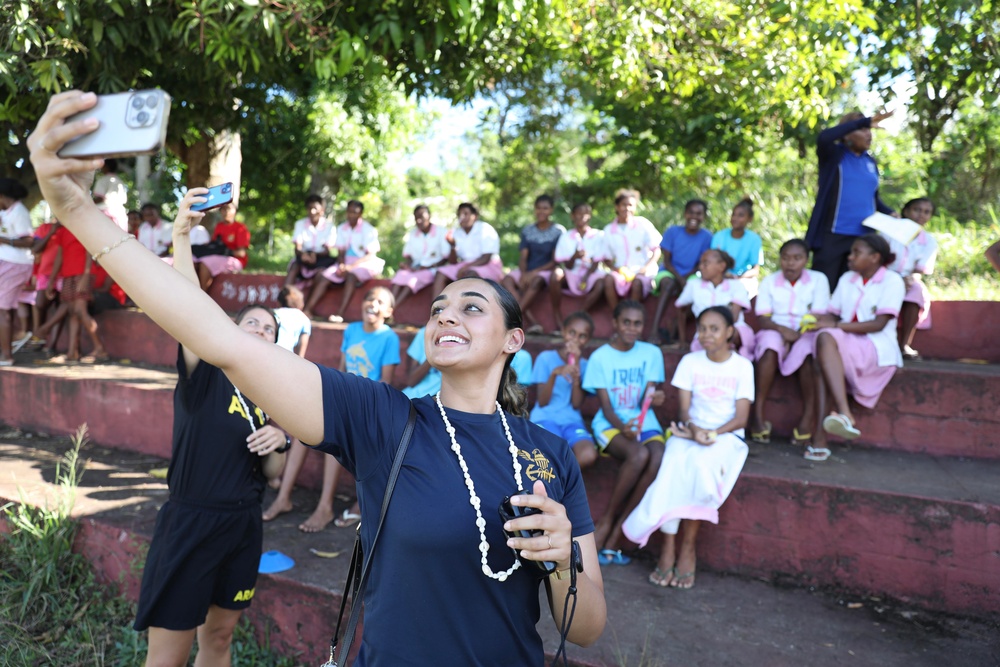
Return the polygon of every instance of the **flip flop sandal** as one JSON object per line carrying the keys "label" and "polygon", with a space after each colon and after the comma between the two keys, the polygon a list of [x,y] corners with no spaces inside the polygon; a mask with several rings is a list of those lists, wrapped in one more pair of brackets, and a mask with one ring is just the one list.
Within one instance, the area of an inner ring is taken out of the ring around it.
{"label": "flip flop sandal", "polygon": [[853,440],[858,438],[862,433],[855,427],[845,415],[834,413],[825,417],[822,423],[823,427],[826,432],[837,436],[847,440]]}
{"label": "flip flop sandal", "polygon": [[353,526],[359,522],[362,518],[360,514],[351,513],[349,509],[345,509],[341,515],[334,520],[334,525],[339,528],[347,528]]}
{"label": "flip flop sandal", "polygon": [[830,457],[831,451],[827,448],[816,448],[810,445],[807,445],[803,457],[807,460],[817,462],[824,462]]}
{"label": "flip flop sandal", "polygon": [[648,580],[650,584],[659,587],[669,587],[669,580],[676,576],[676,568],[672,567],[665,571],[660,569],[659,567],[656,567],[653,572],[649,575]]}
{"label": "flip flop sandal", "polygon": [[770,443],[773,426],[770,421],[765,421],[764,424],[765,428],[760,431],[751,431],[751,440],[761,444],[768,444]]}
{"label": "flip flop sandal", "polygon": [[617,565],[628,565],[632,559],[624,554],[619,550],[604,549],[599,552],[598,559],[600,565],[608,565],[612,564]]}
{"label": "flip flop sandal", "polygon": [[[689,590],[693,588],[694,584],[693,580],[697,572],[693,571],[685,574],[677,574],[674,579],[670,584],[670,587],[681,590]],[[688,580],[692,580],[691,586],[681,586],[680,583]]]}
{"label": "flip flop sandal", "polygon": [[799,447],[808,446],[812,443],[812,433],[803,434],[799,433],[797,427],[793,428],[792,444]]}

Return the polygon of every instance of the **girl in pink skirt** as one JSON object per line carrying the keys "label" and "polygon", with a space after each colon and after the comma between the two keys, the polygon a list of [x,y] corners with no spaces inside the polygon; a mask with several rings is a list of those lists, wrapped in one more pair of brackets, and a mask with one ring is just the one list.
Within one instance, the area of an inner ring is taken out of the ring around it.
{"label": "girl in pink skirt", "polygon": [[[909,244],[905,245],[894,239],[888,238],[890,249],[896,256],[896,260],[889,268],[900,274],[904,281],[906,292],[899,318],[898,342],[904,358],[917,358],[920,354],[911,347],[916,329],[926,330],[931,327],[930,296],[922,279],[922,275],[928,275],[933,272],[938,246],[935,238],[923,230]],[[924,227],[936,210],[933,203],[929,198],[916,198],[906,203],[901,212],[902,216],[910,219]]]}
{"label": "girl in pink skirt", "polygon": [[432,223],[430,209],[425,205],[419,205],[413,210],[415,228],[408,233],[403,247],[403,259],[391,282],[391,289],[397,309],[405,299],[433,283],[437,268],[446,263],[451,250],[447,237],[447,230]]}
{"label": "girl in pink skirt", "polygon": [[604,279],[604,294],[612,310],[617,306],[619,298],[627,298],[641,302],[652,290],[653,279],[658,271],[658,263],[661,253],[659,245],[662,236],[648,219],[635,215],[640,193],[634,190],[620,190],[615,197],[616,218],[604,229],[605,253],[605,262],[612,270]]}
{"label": "girl in pink skirt", "polygon": [[[758,318],[759,330],[756,334],[755,358],[756,364],[756,394],[751,422],[751,439],[763,443],[769,443],[773,425],[764,418],[764,407],[776,373],[780,371],[782,376],[797,374],[801,391],[803,411],[798,424],[793,430],[792,443],[805,448],[812,444],[812,429],[815,423],[815,378],[811,359],[816,333],[803,324],[803,316],[810,315],[814,317],[828,313],[830,290],[825,274],[804,268],[810,255],[808,245],[802,239],[791,239],[780,247],[780,262],[781,272],[769,275],[761,282],[755,308]],[[805,455],[808,460],[814,457],[807,449]]]}
{"label": "girl in pink skirt", "polygon": [[[698,320],[698,336],[703,351],[689,353],[682,358],[671,382],[678,391],[680,407],[679,420],[671,424],[671,432],[655,479],[623,524],[623,532],[628,539],[642,546],[657,529],[666,534],[657,567],[648,578],[657,587],[693,588],[696,565],[696,538],[701,521],[718,522],[718,511],[732,490],[745,462],[749,450],[742,437],[754,394],[753,368],[750,361],[734,353],[731,348],[735,322],[730,309],[724,306],[712,306],[702,311]],[[678,551],[675,539],[683,524],[682,543]]]}
{"label": "girl in pink skirt", "polygon": [[574,227],[561,235],[555,251],[555,261],[560,265],[550,283],[550,297],[554,316],[557,322],[563,321],[561,306],[561,298],[563,294],[585,297],[581,310],[587,312],[603,297],[603,289],[597,289],[608,272],[602,268],[605,250],[602,231],[591,227],[592,212],[591,205],[584,203],[579,203],[574,206],[571,215]]}
{"label": "girl in pink skirt", "polygon": [[818,317],[815,351],[819,372],[817,383],[824,382],[837,410],[827,414],[822,386],[817,385],[818,413],[822,418],[822,429],[817,428],[812,451],[817,456],[829,456],[826,433],[853,440],[861,435],[848,401],[849,392],[861,406],[873,408],[902,360],[896,334],[897,320],[906,290],[902,278],[887,268],[895,259],[885,238],[877,234],[867,234],[854,241],[848,259],[850,271],[841,277],[831,299],[829,310],[831,314]]}
{"label": "girl in pink skirt", "polygon": [[336,312],[328,317],[329,321],[339,323],[344,321],[344,314],[356,288],[380,274],[384,266],[384,261],[377,256],[380,246],[377,229],[362,218],[364,207],[363,203],[357,200],[349,200],[346,209],[346,220],[337,227],[336,234],[337,262],[322,271],[310,293],[304,312],[312,319],[314,315],[313,311],[331,284],[342,284],[343,288],[340,306]]}
{"label": "girl in pink skirt", "polygon": [[459,225],[448,233],[447,239],[452,248],[447,263],[438,269],[433,288],[435,294],[439,294],[447,284],[461,278],[478,277],[499,282],[503,279],[503,267],[498,254],[500,250],[500,239],[495,229],[486,222],[478,220],[479,212],[473,204],[465,202],[459,205],[457,213]]}
{"label": "girl in pink skirt", "polygon": [[[718,249],[709,249],[702,254],[698,267],[700,278],[693,276],[686,282],[683,290],[675,303],[678,313],[679,345],[685,345],[686,337],[687,305],[696,318],[708,307],[719,305],[728,306],[733,313],[735,330],[732,343],[740,355],[750,360],[754,359],[755,335],[752,329],[744,320],[743,311],[750,309],[750,300],[745,287],[738,278],[725,278],[727,272],[733,269],[733,260],[725,251]],[[702,349],[697,335],[691,345],[691,351],[698,351]]]}

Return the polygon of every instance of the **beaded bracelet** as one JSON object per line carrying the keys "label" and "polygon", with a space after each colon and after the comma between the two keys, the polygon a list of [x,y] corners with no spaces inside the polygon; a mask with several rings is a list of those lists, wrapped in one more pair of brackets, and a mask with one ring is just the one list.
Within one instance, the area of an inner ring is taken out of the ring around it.
{"label": "beaded bracelet", "polygon": [[98,261],[103,256],[120,246],[127,241],[136,238],[131,233],[127,233],[111,246],[106,246],[92,256],[93,261]]}

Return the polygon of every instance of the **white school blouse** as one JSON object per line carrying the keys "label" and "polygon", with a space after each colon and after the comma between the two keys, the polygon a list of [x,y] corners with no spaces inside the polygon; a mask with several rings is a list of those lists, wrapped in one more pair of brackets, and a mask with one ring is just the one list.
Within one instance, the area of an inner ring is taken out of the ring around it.
{"label": "white school blouse", "polygon": [[841,322],[866,322],[874,320],[879,315],[886,314],[892,316],[882,330],[866,334],[875,346],[879,366],[904,366],[897,338],[897,318],[902,305],[906,290],[901,275],[882,266],[866,284],[858,273],[851,271],[841,277],[830,301],[829,312],[840,317]]}
{"label": "white school blouse", "polygon": [[439,263],[449,255],[451,249],[446,237],[446,230],[438,225],[432,223],[426,234],[421,232],[417,227],[413,228],[407,235],[402,254],[410,259],[414,269],[429,268]]}
{"label": "white school blouse", "polygon": [[[626,224],[620,224],[617,218],[604,228],[605,257],[615,268],[624,267],[639,269],[647,264],[659,247],[662,236],[648,219],[636,215]],[[646,270],[649,275],[654,275],[659,269],[655,265]]]}
{"label": "white school blouse", "polygon": [[363,257],[367,255],[376,255],[380,249],[378,233],[375,227],[363,219],[359,219],[354,228],[346,221],[340,224],[336,230],[336,246],[339,252],[349,257]]}
{"label": "white school blouse", "polygon": [[336,245],[337,236],[336,229],[328,218],[322,216],[316,225],[312,225],[309,218],[300,219],[295,224],[293,231],[293,242],[305,252],[320,252],[332,248]]}
{"label": "white school blouse", "polygon": [[453,234],[457,258],[460,263],[476,260],[483,255],[489,253],[495,258],[500,251],[500,240],[497,232],[491,225],[483,221],[476,221],[468,233],[459,225],[455,227]]}
{"label": "white school blouse", "polygon": [[[717,286],[709,281],[692,276],[686,283],[682,292],[674,304],[678,307],[690,305],[695,318],[699,316],[703,310],[714,305],[727,306],[731,303],[735,304],[744,310],[750,310],[750,299],[747,291],[739,279],[725,279]],[[736,323],[742,323],[744,319],[741,311]]]}
{"label": "white school blouse", "polygon": [[574,263],[573,269],[588,268],[594,263],[602,261],[605,257],[604,232],[590,227],[585,234],[581,235],[575,228],[567,231],[562,234],[557,244],[554,254],[555,262],[566,262],[579,250],[583,250],[585,254]]}
{"label": "white school blouse", "polygon": [[797,330],[804,314],[810,313],[816,315],[828,313],[830,298],[829,284],[825,274],[808,269],[803,269],[801,276],[794,284],[788,281],[780,271],[764,278],[761,282],[754,310],[758,316],[769,316],[774,323]]}
{"label": "white school blouse", "polygon": [[890,237],[886,237],[892,252],[896,255],[896,259],[889,268],[904,277],[917,273],[922,274],[929,274],[933,272],[938,246],[934,237],[925,231],[921,231],[913,241],[905,245]]}

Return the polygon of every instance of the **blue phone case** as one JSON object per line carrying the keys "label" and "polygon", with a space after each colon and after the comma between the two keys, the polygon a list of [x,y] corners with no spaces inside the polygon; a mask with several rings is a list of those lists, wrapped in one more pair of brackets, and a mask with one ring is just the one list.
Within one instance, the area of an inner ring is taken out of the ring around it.
{"label": "blue phone case", "polygon": [[191,210],[200,212],[210,210],[225,205],[233,200],[233,183],[225,183],[217,186],[210,187],[208,193],[204,195],[207,201],[203,203],[191,205]]}

